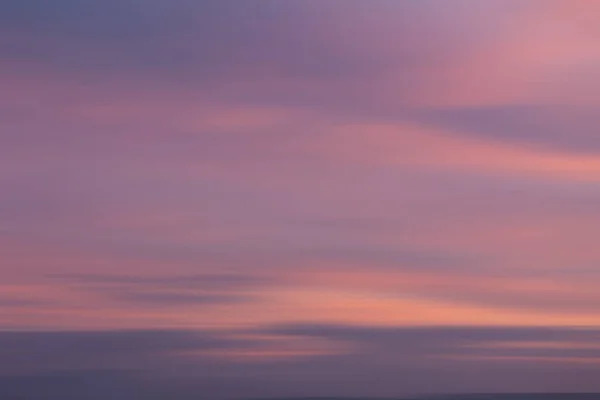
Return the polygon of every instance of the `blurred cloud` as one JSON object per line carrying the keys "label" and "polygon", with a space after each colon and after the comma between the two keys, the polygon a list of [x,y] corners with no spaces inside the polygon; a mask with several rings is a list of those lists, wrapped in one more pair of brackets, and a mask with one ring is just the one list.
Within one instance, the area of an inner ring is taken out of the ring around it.
{"label": "blurred cloud", "polygon": [[[373,387],[381,376],[381,394],[428,392],[426,377],[441,390],[458,391],[473,383],[484,392],[501,387],[558,390],[598,386],[591,379],[598,359],[595,331],[555,327],[598,326],[599,211],[600,154],[596,136],[600,53],[596,2],[568,0],[256,0],[150,1],[0,0],[0,193],[0,329],[0,346],[32,349],[7,351],[6,374],[37,363],[42,371],[60,357],[59,369],[140,368],[170,362],[176,376],[186,375],[188,363],[216,375],[202,382],[224,397],[265,392],[258,386],[273,385],[273,393],[311,394],[293,376],[308,376],[323,394]],[[438,326],[486,326],[490,328],[442,328]],[[220,376],[214,365],[233,375]],[[230,388],[234,376],[240,391]]]}
{"label": "blurred cloud", "polygon": [[159,277],[120,275],[69,275],[65,274],[50,277],[61,281],[65,281],[79,289],[100,293],[116,300],[148,307],[169,307],[178,306],[229,303],[242,302],[249,299],[256,291],[263,290],[266,285],[273,284],[270,279],[254,275],[222,274],[213,273],[202,275],[174,276],[172,275]]}
{"label": "blurred cloud", "polygon": [[495,140],[512,141],[516,144],[561,149],[568,151],[594,154],[598,152],[598,143],[593,134],[593,127],[597,125],[597,116],[592,110],[580,109],[569,109],[557,110],[551,107],[529,106],[499,106],[497,107],[477,107],[431,110],[422,117],[425,121],[443,126],[462,133],[474,136],[489,137]]}
{"label": "blurred cloud", "polygon": [[[42,376],[59,383],[53,390],[68,391],[74,386],[57,378],[85,374],[89,385],[99,384],[106,388],[115,385],[117,397],[128,387],[122,380],[134,378],[141,389],[155,388],[162,391],[220,399],[307,393],[309,387],[318,394],[329,395],[333,393],[364,395],[372,389],[371,383],[378,377],[382,382],[371,395],[405,395],[419,391],[423,393],[458,392],[462,390],[497,390],[508,384],[514,391],[533,392],[597,391],[597,381],[591,378],[598,368],[599,331],[592,329],[551,328],[488,328],[482,327],[384,328],[326,325],[274,327],[266,330],[229,332],[159,331],[105,332],[5,332],[0,335],[0,349],[4,358],[19,367],[20,375],[34,381]],[[344,353],[306,356],[270,357],[268,349],[280,346],[280,341],[299,344],[299,338],[310,338],[352,344]],[[256,358],[214,357],[214,350],[245,351],[254,349],[262,351],[265,356]],[[16,387],[19,380],[8,378],[4,369],[3,391]],[[240,382],[241,386],[233,385],[224,392],[222,384]]]}

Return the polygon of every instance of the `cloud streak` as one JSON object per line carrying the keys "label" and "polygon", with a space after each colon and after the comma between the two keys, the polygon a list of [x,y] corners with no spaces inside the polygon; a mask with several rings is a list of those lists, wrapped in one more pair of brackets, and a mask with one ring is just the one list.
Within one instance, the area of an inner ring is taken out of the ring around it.
{"label": "cloud streak", "polygon": [[[255,388],[272,383],[274,394],[314,395],[292,376],[309,376],[315,390],[325,395],[344,393],[342,382],[357,382],[349,390],[373,387],[381,370],[383,395],[396,393],[394,367],[407,373],[401,390],[426,393],[425,375],[432,377],[440,391],[460,391],[474,381],[483,392],[496,388],[565,390],[579,383],[592,389],[597,356],[592,332],[600,323],[597,307],[600,165],[596,136],[600,55],[595,3],[570,0],[420,0],[290,0],[56,1],[50,6],[42,1],[0,0],[0,260],[0,329],[23,333],[23,339],[0,332],[0,340],[38,349],[22,355],[22,370],[38,356],[43,370],[57,354],[47,340],[63,353],[62,370],[125,366],[134,370],[163,362],[180,367],[174,375],[225,368],[228,374],[203,381],[215,398],[238,396],[229,386],[234,379],[250,393],[270,394]],[[584,375],[569,378],[563,387],[543,375],[559,376],[570,368]],[[112,340],[124,349],[122,357],[106,348]],[[457,376],[448,366],[455,362],[469,379]],[[268,375],[285,366],[277,384]],[[419,368],[412,373],[401,355]],[[338,373],[317,377],[330,366]],[[260,364],[260,380],[249,370]],[[362,367],[371,371],[360,380]]]}

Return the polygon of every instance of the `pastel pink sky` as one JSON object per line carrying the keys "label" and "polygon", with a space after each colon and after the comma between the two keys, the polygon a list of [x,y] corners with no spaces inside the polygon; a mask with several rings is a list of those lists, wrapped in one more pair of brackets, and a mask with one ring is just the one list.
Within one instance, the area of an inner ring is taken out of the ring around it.
{"label": "pastel pink sky", "polygon": [[[461,350],[449,358],[477,363],[493,372],[498,359],[519,369],[542,360],[600,371],[600,355],[572,351],[573,338],[526,338],[515,343],[511,329],[600,330],[600,135],[600,2],[593,0],[224,0],[152,0],[34,1],[0,0],[0,341],[4,332],[85,334],[126,330],[209,333],[220,338],[260,345],[177,350],[169,359],[184,364],[313,363],[324,368],[339,357],[377,357],[364,348],[382,332],[411,329],[496,329],[499,337],[468,345],[487,352]],[[505,378],[509,390],[545,389],[530,367],[531,379]],[[583,374],[550,391],[579,386],[587,390],[600,390],[597,382]],[[414,354],[410,360],[437,360],[432,370],[449,371],[445,353]],[[425,391],[420,387],[389,382],[377,394]],[[501,381],[481,375],[481,391],[494,391]],[[303,395],[291,384],[280,389],[284,394]],[[452,389],[440,381],[438,391],[468,390],[468,386]],[[587,349],[597,349],[599,337],[593,336]],[[339,393],[323,382],[321,393]],[[390,372],[397,364],[386,358]]]}

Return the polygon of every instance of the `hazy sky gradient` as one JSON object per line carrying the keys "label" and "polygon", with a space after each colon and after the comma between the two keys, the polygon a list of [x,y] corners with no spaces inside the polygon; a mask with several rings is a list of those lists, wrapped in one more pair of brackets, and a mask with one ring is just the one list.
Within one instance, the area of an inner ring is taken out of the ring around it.
{"label": "hazy sky gradient", "polygon": [[0,376],[103,371],[138,372],[171,379],[200,379],[207,399],[270,395],[389,395],[409,393],[479,391],[600,391],[600,135],[600,1],[593,0],[45,0],[0,0],[0,352],[13,361],[1,365]]}

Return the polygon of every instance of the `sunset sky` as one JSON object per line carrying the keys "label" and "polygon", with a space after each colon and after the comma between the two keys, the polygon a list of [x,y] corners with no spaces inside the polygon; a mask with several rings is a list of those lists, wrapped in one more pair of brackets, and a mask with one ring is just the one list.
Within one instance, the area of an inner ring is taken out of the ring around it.
{"label": "sunset sky", "polygon": [[0,0],[0,378],[86,375],[101,382],[130,375],[212,400],[265,396],[394,395],[455,392],[600,391],[600,0]]}

